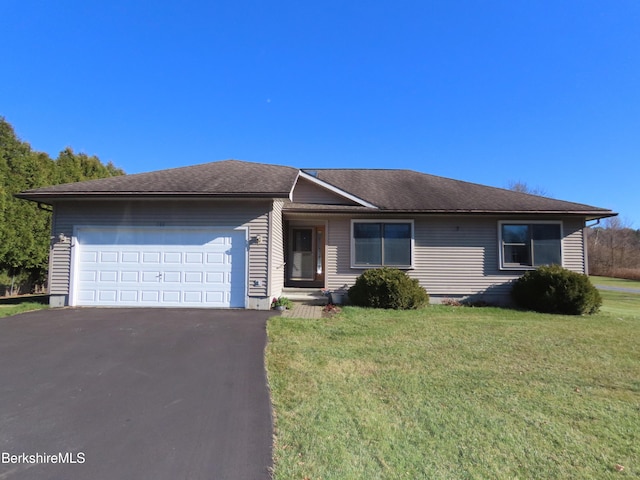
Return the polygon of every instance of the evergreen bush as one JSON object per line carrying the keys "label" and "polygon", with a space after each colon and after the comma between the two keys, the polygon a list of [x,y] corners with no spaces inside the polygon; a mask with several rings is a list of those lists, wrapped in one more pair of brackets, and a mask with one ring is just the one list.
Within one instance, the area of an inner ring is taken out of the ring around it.
{"label": "evergreen bush", "polygon": [[535,270],[527,272],[513,283],[512,297],[519,307],[545,313],[555,313],[575,315],[590,314],[596,313],[603,302],[598,291],[591,283],[588,276],[571,271],[556,265],[539,267]]}
{"label": "evergreen bush", "polygon": [[404,272],[395,268],[383,267],[385,268],[367,270],[360,275],[353,286],[349,289],[348,294],[350,303],[359,306],[375,308],[396,309],[417,309],[429,303],[429,297],[427,293],[417,280],[410,277]]}

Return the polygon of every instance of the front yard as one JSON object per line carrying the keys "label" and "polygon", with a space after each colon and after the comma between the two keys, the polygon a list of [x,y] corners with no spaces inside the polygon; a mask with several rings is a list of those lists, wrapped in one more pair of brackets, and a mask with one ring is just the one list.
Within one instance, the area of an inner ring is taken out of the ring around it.
{"label": "front yard", "polygon": [[435,479],[494,478],[587,479],[628,478],[640,476],[640,333],[640,295],[624,296],[625,305],[617,306],[618,292],[602,292],[605,302],[603,313],[589,317],[555,316],[501,309],[433,306],[412,313],[345,308],[341,316],[316,321],[273,317],[268,326],[267,365],[276,418],[275,479]]}

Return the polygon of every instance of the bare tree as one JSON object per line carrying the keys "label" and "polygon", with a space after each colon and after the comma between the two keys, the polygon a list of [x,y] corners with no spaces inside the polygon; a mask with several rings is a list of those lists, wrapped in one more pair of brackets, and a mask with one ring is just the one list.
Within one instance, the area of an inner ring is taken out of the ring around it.
{"label": "bare tree", "polygon": [[589,257],[589,270],[591,274],[633,279],[640,279],[640,230],[633,230],[628,222],[618,217],[612,217],[604,220],[597,226],[588,229],[587,238]]}
{"label": "bare tree", "polygon": [[546,190],[538,186],[534,187],[530,187],[527,183],[520,180],[510,180],[508,183],[508,189],[513,191],[535,195],[542,196],[549,196]]}

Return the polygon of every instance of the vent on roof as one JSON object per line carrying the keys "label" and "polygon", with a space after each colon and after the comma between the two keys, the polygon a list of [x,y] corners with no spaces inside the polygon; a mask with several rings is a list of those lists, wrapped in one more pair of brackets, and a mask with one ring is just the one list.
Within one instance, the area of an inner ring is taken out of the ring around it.
{"label": "vent on roof", "polygon": [[318,174],[317,170],[304,170],[304,172],[311,176],[312,176],[317,178],[317,174]]}

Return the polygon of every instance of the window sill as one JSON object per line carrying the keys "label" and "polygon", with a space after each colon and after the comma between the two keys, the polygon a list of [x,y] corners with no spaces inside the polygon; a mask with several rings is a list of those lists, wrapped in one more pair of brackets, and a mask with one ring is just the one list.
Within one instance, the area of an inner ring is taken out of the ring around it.
{"label": "window sill", "polygon": [[350,268],[352,269],[363,270],[383,268],[385,267],[390,268],[394,268],[402,270],[414,270],[415,268],[414,266],[402,265],[351,265]]}
{"label": "window sill", "polygon": [[513,265],[515,266],[501,266],[500,265],[499,270],[504,271],[531,271],[535,270],[540,267],[538,266],[517,266]]}

